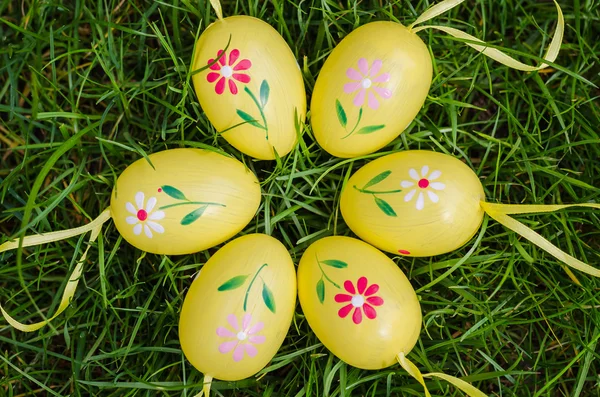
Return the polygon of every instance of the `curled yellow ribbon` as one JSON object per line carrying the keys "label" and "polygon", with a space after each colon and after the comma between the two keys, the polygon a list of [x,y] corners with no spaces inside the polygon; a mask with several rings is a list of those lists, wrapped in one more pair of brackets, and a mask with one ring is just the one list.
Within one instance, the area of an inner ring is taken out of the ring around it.
{"label": "curled yellow ribbon", "polygon": [[553,212],[562,209],[574,207],[584,207],[600,209],[600,204],[589,203],[564,205],[525,205],[497,204],[482,201],[480,204],[483,209],[490,217],[509,229],[524,237],[556,258],[573,268],[596,277],[600,277],[600,270],[593,267],[577,259],[563,251],[533,230],[510,216],[512,214],[524,214]]}
{"label": "curled yellow ribbon", "polygon": [[[68,280],[59,306],[55,314],[51,317],[43,321],[33,324],[27,325],[17,321],[7,313],[0,304],[0,311],[9,324],[20,331],[27,332],[32,332],[40,329],[61,314],[69,305],[74,295],[83,271],[83,267],[87,254],[92,242],[94,242],[98,236],[104,223],[110,219],[110,209],[105,209],[98,217],[88,224],[81,227],[39,235],[27,236],[22,239],[21,247],[27,247],[57,241],[76,236],[91,231],[89,243]],[[13,240],[0,245],[0,253],[6,251],[14,249],[19,247],[19,240]]]}
{"label": "curled yellow ribbon", "polygon": [[209,397],[211,385],[212,385],[213,377],[210,375],[205,375],[204,377],[202,390],[197,394],[193,397],[201,397],[206,396],[204,397]]}
{"label": "curled yellow ribbon", "polygon": [[402,368],[408,372],[408,374],[418,381],[424,388],[426,397],[431,397],[424,380],[425,377],[436,377],[444,380],[456,387],[471,397],[487,397],[487,395],[467,382],[461,379],[442,373],[430,373],[422,374],[415,364],[405,357],[405,354],[401,352],[396,357]]}
{"label": "curled yellow ribbon", "polygon": [[[422,30],[430,28],[436,29],[444,32],[454,37],[465,40],[465,44],[500,63],[512,68],[523,71],[535,71],[543,69],[549,65],[545,62],[537,66],[531,66],[520,62],[499,50],[494,48],[490,48],[485,42],[469,34],[454,28],[436,25],[429,25],[418,27],[413,29],[414,26],[429,20],[449,10],[462,3],[465,0],[445,0],[428,9],[422,14],[408,28],[413,30],[416,33]],[[548,62],[554,62],[559,52],[564,33],[564,17],[561,9],[556,0],[553,0],[557,8],[558,18],[557,24],[551,42],[543,59]]]}
{"label": "curled yellow ribbon", "polygon": [[210,3],[215,12],[216,15],[219,20],[223,20],[222,8],[219,0],[210,0]]}

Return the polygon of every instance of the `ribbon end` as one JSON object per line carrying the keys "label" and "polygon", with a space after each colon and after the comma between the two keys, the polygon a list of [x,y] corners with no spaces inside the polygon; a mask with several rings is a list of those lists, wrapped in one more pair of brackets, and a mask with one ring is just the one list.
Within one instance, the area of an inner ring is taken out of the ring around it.
{"label": "ribbon end", "polygon": [[406,358],[404,353],[401,352],[396,355],[397,360],[404,370],[411,376],[415,379],[423,386],[425,393],[426,397],[431,397],[425,382],[422,374],[418,368],[412,362]]}
{"label": "ribbon end", "polygon": [[6,312],[0,304],[0,310],[3,316],[8,323],[14,328],[23,332],[33,332],[38,330],[48,324],[50,320],[47,320],[33,324],[28,325],[21,323],[16,320]]}
{"label": "ribbon end", "polygon": [[403,368],[424,387],[426,396],[430,397],[430,394],[425,384],[424,377],[436,377],[444,380],[451,384],[471,397],[488,397],[486,394],[467,382],[461,379],[442,373],[432,373],[422,374],[418,368],[409,360],[405,356],[402,352],[397,355],[398,361]]}
{"label": "ribbon end", "polygon": [[209,397],[210,390],[212,383],[213,377],[209,375],[205,375],[204,378],[204,380],[203,389],[201,393],[206,397]]}
{"label": "ribbon end", "polygon": [[[491,203],[482,201],[480,205],[489,216],[505,227],[520,235],[568,266],[595,277],[600,277],[600,269],[594,267],[579,260],[562,250],[535,231],[509,215],[514,214],[546,213],[573,207],[584,207],[600,209],[600,204],[590,203],[559,205],[533,205],[503,204]],[[567,273],[576,284],[579,284],[574,275]]]}
{"label": "ribbon end", "polygon": [[[0,306],[0,310],[3,316],[12,327],[24,332],[32,332],[41,329],[67,309],[75,294],[78,284],[83,272],[83,268],[89,250],[92,245],[88,245],[69,278],[65,286],[59,307],[53,316],[41,322],[29,325],[23,324],[17,321],[12,317]],[[78,228],[55,232],[44,235],[26,236],[23,240],[22,246],[31,246],[61,240],[91,231],[89,242],[90,244],[94,242],[98,236],[104,223],[111,217],[109,207],[94,220],[87,225]],[[14,245],[18,247],[18,240]],[[8,249],[14,249],[11,245]]]}
{"label": "ribbon end", "polygon": [[537,66],[531,66],[518,61],[500,50],[496,48],[491,47],[483,41],[471,35],[460,30],[445,26],[434,25],[420,26],[414,29],[414,26],[427,21],[456,6],[465,0],[445,0],[428,9],[411,24],[407,28],[415,33],[425,29],[432,28],[442,31],[458,39],[464,40],[465,44],[488,57],[502,64],[514,69],[526,72],[538,71],[547,68],[549,65],[545,62],[554,62],[558,55],[564,34],[564,17],[560,6],[556,0],[553,0],[557,9],[558,21],[550,44],[545,54],[542,59],[543,62]]}
{"label": "ribbon end", "polygon": [[222,8],[220,2],[220,0],[210,0],[210,3],[215,12],[216,15],[219,20],[223,20]]}

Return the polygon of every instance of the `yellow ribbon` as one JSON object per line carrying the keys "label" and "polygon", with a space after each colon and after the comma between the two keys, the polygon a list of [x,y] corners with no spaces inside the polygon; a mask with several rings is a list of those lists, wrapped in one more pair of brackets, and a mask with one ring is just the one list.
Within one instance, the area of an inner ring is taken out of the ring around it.
{"label": "yellow ribbon", "polygon": [[211,375],[206,375],[204,376],[203,385],[203,390],[194,397],[201,397],[206,396],[204,397],[209,397],[211,387],[213,378]]}
{"label": "yellow ribbon", "polygon": [[216,15],[219,20],[223,20],[222,8],[220,2],[220,0],[210,0],[210,3],[215,12]]}
{"label": "yellow ribbon", "polygon": [[[67,230],[49,233],[41,235],[27,236],[22,239],[22,247],[27,247],[57,241],[76,236],[91,231],[89,243],[82,256],[78,262],[67,283],[59,306],[55,314],[51,317],[41,322],[29,325],[23,324],[17,321],[12,317],[0,306],[0,311],[9,324],[20,331],[27,332],[32,332],[40,329],[62,313],[68,307],[75,292],[83,271],[83,267],[87,254],[92,242],[94,242],[101,230],[103,224],[111,218],[110,209],[105,209],[98,217],[88,224],[84,226]],[[13,240],[0,245],[0,253],[6,251],[14,249],[19,247],[19,240]]]}
{"label": "yellow ribbon", "polygon": [[584,207],[600,209],[600,204],[592,204],[588,203],[584,204],[556,205],[521,205],[499,204],[484,202],[480,203],[484,211],[492,218],[509,229],[526,238],[534,244],[552,255],[569,266],[596,277],[600,277],[600,269],[597,269],[577,259],[558,248],[549,241],[522,223],[509,216],[511,214],[524,214],[553,212],[559,210],[572,207]]}
{"label": "yellow ribbon", "polygon": [[[465,0],[445,0],[428,9],[422,14],[408,27],[416,33],[422,30],[430,28],[437,29],[457,38],[466,40],[465,44],[473,48],[477,51],[491,58],[500,63],[512,68],[523,71],[535,71],[543,69],[547,67],[548,63],[543,63],[537,66],[531,66],[520,62],[499,50],[494,48],[490,48],[485,42],[471,35],[454,28],[436,25],[429,25],[423,26],[413,29],[414,26],[421,23],[429,20],[449,10],[462,3]],[[564,33],[564,17],[561,9],[556,0],[553,0],[556,6],[558,14],[558,20],[553,37],[546,53],[543,58],[546,62],[554,62],[559,52]]]}
{"label": "yellow ribbon", "polygon": [[442,373],[432,373],[422,374],[415,364],[406,358],[404,353],[400,352],[397,356],[397,359],[403,369],[407,371],[409,375],[416,379],[424,388],[426,397],[431,397],[424,380],[425,377],[436,377],[444,380],[456,387],[471,397],[487,397],[487,395],[472,385],[458,378]]}

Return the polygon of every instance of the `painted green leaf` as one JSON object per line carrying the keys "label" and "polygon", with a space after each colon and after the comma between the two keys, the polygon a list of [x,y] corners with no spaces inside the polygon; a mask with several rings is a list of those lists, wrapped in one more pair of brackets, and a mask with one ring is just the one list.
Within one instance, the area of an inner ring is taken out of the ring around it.
{"label": "painted green leaf", "polygon": [[366,184],[364,185],[363,189],[366,189],[374,185],[379,183],[385,179],[391,174],[391,170],[386,170],[373,178]]}
{"label": "painted green leaf", "polygon": [[262,297],[264,302],[267,307],[272,313],[276,313],[276,307],[274,297],[271,291],[266,284],[267,283],[263,283]]}
{"label": "painted green leaf", "polygon": [[375,196],[374,197],[375,201],[377,205],[385,214],[389,216],[396,217],[397,215],[391,206],[386,201]]}
{"label": "painted green leaf", "polygon": [[294,107],[294,125],[297,136],[301,135],[300,134],[301,125],[302,121],[299,116],[297,107]]}
{"label": "painted green leaf", "polygon": [[324,303],[325,297],[325,285],[323,279],[321,279],[317,282],[316,289],[317,293],[320,303]]}
{"label": "painted green leaf", "polygon": [[237,113],[240,118],[252,125],[259,128],[263,128],[263,126],[253,117],[247,113],[239,109],[237,109]]}
{"label": "painted green leaf", "polygon": [[360,129],[357,133],[358,134],[370,134],[384,128],[386,126],[384,125],[370,125],[372,126],[367,126]]}
{"label": "painted green leaf", "polygon": [[345,128],[347,124],[347,116],[345,111],[339,100],[336,99],[336,110],[339,121],[341,125],[341,126]]}
{"label": "painted green leaf", "polygon": [[208,205],[204,205],[200,207],[184,216],[181,221],[181,225],[188,225],[194,222],[202,216]]}
{"label": "painted green leaf", "polygon": [[178,189],[172,186],[168,185],[165,185],[161,186],[162,191],[171,197],[180,200],[187,200],[186,196]]}
{"label": "painted green leaf", "polygon": [[228,280],[220,286],[218,287],[218,291],[225,291],[232,290],[238,288],[244,284],[249,275],[240,275],[232,278]]}
{"label": "painted green leaf", "polygon": [[267,104],[269,96],[270,90],[270,88],[267,82],[267,80],[263,80],[260,87],[260,101],[263,108]]}
{"label": "painted green leaf", "polygon": [[348,264],[347,263],[340,260],[332,259],[328,260],[324,260],[320,263],[322,263],[335,268],[347,268],[348,266]]}

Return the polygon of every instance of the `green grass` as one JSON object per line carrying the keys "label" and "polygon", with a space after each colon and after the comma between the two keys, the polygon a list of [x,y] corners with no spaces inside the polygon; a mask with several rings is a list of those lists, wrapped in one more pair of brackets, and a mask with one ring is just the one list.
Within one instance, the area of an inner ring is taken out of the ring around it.
{"label": "green grass", "polygon": [[[196,101],[188,73],[194,40],[214,17],[207,1],[176,0],[161,2],[122,0],[53,2],[49,1],[0,1],[0,242],[23,233],[32,234],[80,226],[106,208],[117,176],[135,159],[167,148],[215,146],[244,161],[262,180],[263,201],[256,217],[244,231],[270,233],[287,245],[296,264],[309,243],[327,235],[351,235],[339,213],[339,198],[344,181],[368,159],[343,160],[331,157],[316,145],[309,126],[304,131],[300,145],[280,162],[255,161],[240,154],[216,134]],[[600,200],[600,138],[599,75],[600,2],[560,0],[566,19],[565,39],[554,69],[537,74],[513,71],[484,57],[442,33],[427,31],[418,33],[434,54],[434,82],[423,110],[405,133],[369,159],[397,150],[428,149],[449,153],[469,163],[481,178],[488,200],[509,203],[576,203]],[[492,396],[600,396],[600,280],[574,271],[580,286],[574,283],[557,260],[487,218],[480,234],[458,251],[432,258],[394,258],[418,291],[424,315],[421,339],[409,356],[422,370],[441,371],[467,379]],[[193,276],[218,247],[194,255],[170,257],[146,254],[125,243],[110,222],[90,252],[76,298],[68,310],[49,326],[30,334],[17,332],[0,319],[0,396],[85,396],[193,396],[201,390],[202,375],[187,363],[180,349],[177,333],[178,313]],[[422,396],[422,388],[397,365],[381,371],[362,371],[340,362],[317,341],[298,306],[291,330],[277,356],[257,377],[234,383],[215,381],[212,388],[216,395],[259,396]],[[253,15],[270,23],[280,32],[300,61],[309,97],[319,70],[332,48],[354,28],[373,20],[395,20],[408,24],[429,5],[424,1],[272,0],[224,1],[224,15]],[[67,276],[86,243],[83,237],[0,255],[0,303],[20,321],[33,322],[55,311]],[[435,20],[518,52],[542,56],[557,19],[552,1],[516,0],[471,0]],[[600,262],[600,216],[597,211],[584,209],[517,217],[569,253],[598,267]],[[427,382],[434,395],[462,395],[444,382],[431,380]],[[80,135],[62,155],[65,141],[76,134]],[[460,267],[453,268],[472,249],[471,254]],[[48,176],[37,177],[48,163]]]}

